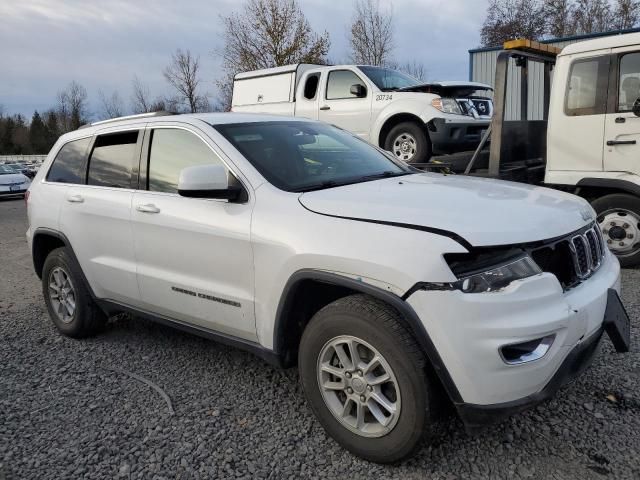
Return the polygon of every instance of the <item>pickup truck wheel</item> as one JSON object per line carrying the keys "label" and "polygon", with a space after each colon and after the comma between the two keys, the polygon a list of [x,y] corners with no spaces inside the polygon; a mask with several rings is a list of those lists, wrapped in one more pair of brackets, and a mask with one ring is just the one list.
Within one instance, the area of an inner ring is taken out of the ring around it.
{"label": "pickup truck wheel", "polygon": [[592,206],[596,210],[598,222],[603,233],[604,239],[610,249],[617,257],[623,267],[632,267],[640,264],[640,198],[626,194],[610,194],[597,199],[592,202]]}
{"label": "pickup truck wheel", "polygon": [[50,316],[57,329],[66,336],[77,338],[87,337],[95,333],[106,321],[106,316],[102,311],[93,301],[86,286],[78,267],[65,247],[51,251],[45,261],[42,274],[42,283],[45,302]]}
{"label": "pickup truck wheel", "polygon": [[303,388],[310,406],[329,435],[351,452],[368,460],[381,463],[396,462],[410,455],[417,447],[425,431],[425,426],[429,413],[429,383],[424,372],[425,359],[412,335],[404,326],[397,312],[384,303],[368,296],[359,294],[340,299],[324,307],[313,317],[303,333],[299,350],[299,369]]}
{"label": "pickup truck wheel", "polygon": [[390,151],[398,159],[406,163],[423,163],[428,161],[431,156],[431,148],[429,140],[424,129],[414,122],[402,122],[391,129],[386,138],[384,144],[384,149]]}

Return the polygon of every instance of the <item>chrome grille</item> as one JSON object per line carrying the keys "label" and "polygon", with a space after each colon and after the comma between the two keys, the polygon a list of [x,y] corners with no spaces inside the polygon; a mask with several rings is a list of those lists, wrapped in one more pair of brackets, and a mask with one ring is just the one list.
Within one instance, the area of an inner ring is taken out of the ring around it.
{"label": "chrome grille", "polygon": [[601,235],[596,227],[592,227],[587,230],[571,238],[569,246],[576,274],[579,279],[583,280],[591,276],[601,265],[604,254],[603,244]]}

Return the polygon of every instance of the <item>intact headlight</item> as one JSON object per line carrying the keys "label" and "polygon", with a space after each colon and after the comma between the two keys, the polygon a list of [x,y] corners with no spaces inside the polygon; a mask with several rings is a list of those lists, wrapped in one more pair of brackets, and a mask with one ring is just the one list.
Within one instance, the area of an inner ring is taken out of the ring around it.
{"label": "intact headlight", "polygon": [[436,98],[432,100],[431,105],[435,108],[445,113],[456,114],[462,115],[463,113],[458,103],[455,99],[449,98]]}

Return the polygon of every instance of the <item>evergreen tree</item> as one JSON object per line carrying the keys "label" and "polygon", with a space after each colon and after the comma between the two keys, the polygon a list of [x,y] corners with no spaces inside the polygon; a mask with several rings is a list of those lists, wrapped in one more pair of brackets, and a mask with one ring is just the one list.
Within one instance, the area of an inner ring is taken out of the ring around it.
{"label": "evergreen tree", "polygon": [[29,129],[29,141],[33,154],[48,154],[46,129],[45,125],[41,117],[36,110],[33,115]]}

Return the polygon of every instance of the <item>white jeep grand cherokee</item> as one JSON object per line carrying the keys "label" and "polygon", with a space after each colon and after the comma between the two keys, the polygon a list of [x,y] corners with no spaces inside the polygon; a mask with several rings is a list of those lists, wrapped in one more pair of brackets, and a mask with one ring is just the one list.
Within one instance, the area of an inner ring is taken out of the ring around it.
{"label": "white jeep grand cherokee", "polygon": [[297,365],[309,404],[328,433],[350,451],[373,461],[392,462],[409,455],[432,426],[434,407],[439,397],[449,398],[467,427],[474,428],[543,401],[590,362],[605,329],[620,352],[628,348],[628,319],[618,297],[620,265],[603,243],[590,205],[578,197],[548,189],[477,178],[419,172],[343,130],[314,121],[252,114],[200,114],[175,116],[148,115],[103,122],[65,135],[57,142],[29,189],[27,236],[50,316],[61,333],[78,338],[94,333],[111,313],[130,312],[247,349],[275,365]]}

